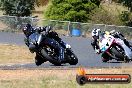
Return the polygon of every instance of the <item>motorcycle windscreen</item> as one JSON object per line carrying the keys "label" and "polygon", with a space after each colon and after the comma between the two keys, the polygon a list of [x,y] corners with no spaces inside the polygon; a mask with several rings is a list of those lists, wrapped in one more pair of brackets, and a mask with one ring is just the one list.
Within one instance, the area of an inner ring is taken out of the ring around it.
{"label": "motorcycle windscreen", "polygon": [[34,33],[30,35],[29,38],[29,43],[34,44],[38,44],[39,45],[42,39],[42,34],[36,33]]}
{"label": "motorcycle windscreen", "polygon": [[101,51],[103,52],[107,50],[107,49],[110,47],[106,46],[107,42],[106,39],[103,39],[100,43],[99,41],[99,46]]}

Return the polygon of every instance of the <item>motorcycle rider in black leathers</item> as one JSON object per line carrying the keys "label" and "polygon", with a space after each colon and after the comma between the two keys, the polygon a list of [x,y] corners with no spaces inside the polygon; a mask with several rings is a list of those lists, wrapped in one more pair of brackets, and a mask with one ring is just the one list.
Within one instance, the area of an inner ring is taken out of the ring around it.
{"label": "motorcycle rider in black leathers", "polygon": [[42,27],[34,27],[30,24],[26,24],[26,26],[24,26],[23,31],[26,37],[24,40],[26,45],[29,47],[30,47],[29,44],[28,37],[33,33],[37,31],[38,32],[43,32],[44,31],[45,32],[47,37],[50,38],[52,38],[58,42],[61,46],[59,46],[59,45],[55,43],[56,44],[51,44],[50,40],[47,39],[48,44],[49,44],[58,49],[59,51],[59,61],[62,62],[64,61],[64,48],[71,48],[71,46],[70,45],[63,42],[61,38],[59,38],[58,34],[55,32],[54,31],[50,32],[48,32],[52,29],[51,28],[50,26]]}

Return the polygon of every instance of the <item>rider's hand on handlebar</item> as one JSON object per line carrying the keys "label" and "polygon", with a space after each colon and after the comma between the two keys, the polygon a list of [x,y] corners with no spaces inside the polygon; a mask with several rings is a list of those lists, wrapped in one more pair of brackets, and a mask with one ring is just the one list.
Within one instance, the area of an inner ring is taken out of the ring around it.
{"label": "rider's hand on handlebar", "polygon": [[101,52],[99,49],[95,49],[95,52],[96,54],[100,54]]}
{"label": "rider's hand on handlebar", "polygon": [[66,44],[66,48],[70,48],[72,47],[68,44]]}
{"label": "rider's hand on handlebar", "polygon": [[45,29],[46,32],[49,32],[51,30],[51,26],[46,26]]}

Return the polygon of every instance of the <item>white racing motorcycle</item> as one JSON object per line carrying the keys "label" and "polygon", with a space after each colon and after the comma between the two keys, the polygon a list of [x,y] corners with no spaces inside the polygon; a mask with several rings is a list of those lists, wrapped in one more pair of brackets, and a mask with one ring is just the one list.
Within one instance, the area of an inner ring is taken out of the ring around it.
{"label": "white racing motorcycle", "polygon": [[110,35],[106,35],[106,34],[102,36],[99,40],[99,46],[102,53],[102,61],[105,62],[109,61],[110,60],[114,59],[118,61],[121,61],[128,62],[132,60],[132,52],[130,48],[129,47],[125,45],[124,41],[119,38],[114,38],[114,37]]}

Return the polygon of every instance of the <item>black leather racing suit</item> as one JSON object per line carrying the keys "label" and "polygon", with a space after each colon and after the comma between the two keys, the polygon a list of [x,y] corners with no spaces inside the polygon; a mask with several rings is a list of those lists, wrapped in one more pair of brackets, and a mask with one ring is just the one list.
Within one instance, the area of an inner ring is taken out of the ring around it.
{"label": "black leather racing suit", "polygon": [[[65,48],[65,45],[66,43],[64,43],[61,38],[59,38],[58,34],[55,32],[52,31],[52,32],[50,32],[48,31],[48,33],[46,35],[48,38],[44,41],[50,45],[52,45],[54,48],[58,49],[59,52],[59,60],[61,63],[64,60],[64,48]],[[28,38],[32,33],[36,32],[37,30],[38,32],[42,32],[44,31],[47,32],[46,27],[33,28],[32,26],[30,29],[27,30],[31,32],[28,32],[28,34],[27,35],[25,35],[27,37],[25,38],[25,43],[29,47],[29,42],[28,42]],[[56,40],[54,42],[52,42],[52,39]],[[56,42],[56,41],[58,41]],[[58,44],[59,43],[59,44]]]}

